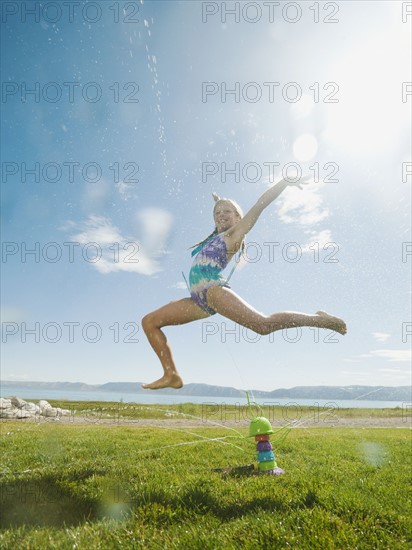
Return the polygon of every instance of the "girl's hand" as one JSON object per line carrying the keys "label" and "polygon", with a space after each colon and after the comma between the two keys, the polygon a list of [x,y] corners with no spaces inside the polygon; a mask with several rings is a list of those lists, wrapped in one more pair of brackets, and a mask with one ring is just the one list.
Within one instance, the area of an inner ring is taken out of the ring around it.
{"label": "girl's hand", "polygon": [[297,187],[302,190],[303,187],[301,186],[309,184],[308,183],[311,178],[311,176],[307,175],[305,176],[304,176],[297,181],[296,182],[292,182],[286,179],[282,180],[287,184],[287,186],[293,187]]}

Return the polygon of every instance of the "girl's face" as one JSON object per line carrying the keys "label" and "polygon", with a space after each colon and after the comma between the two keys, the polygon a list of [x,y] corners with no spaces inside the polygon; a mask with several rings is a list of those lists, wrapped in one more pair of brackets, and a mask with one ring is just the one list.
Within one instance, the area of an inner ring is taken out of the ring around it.
{"label": "girl's face", "polygon": [[221,200],[217,202],[214,211],[214,220],[218,233],[226,231],[235,225],[240,219],[239,215],[235,208],[230,202]]}

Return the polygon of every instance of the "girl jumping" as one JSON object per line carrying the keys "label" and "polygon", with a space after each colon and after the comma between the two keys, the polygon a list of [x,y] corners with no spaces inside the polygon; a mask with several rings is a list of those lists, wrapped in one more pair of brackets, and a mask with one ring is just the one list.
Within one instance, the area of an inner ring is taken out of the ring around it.
{"label": "girl jumping", "polygon": [[142,327],[150,343],[160,360],[165,374],[159,379],[142,387],[146,389],[157,389],[169,387],[177,389],[183,387],[183,382],[176,368],[170,347],[164,334],[161,329],[166,326],[179,325],[203,319],[218,313],[237,323],[262,335],[267,335],[275,331],[296,327],[308,326],[334,330],[342,335],[346,334],[346,325],[344,321],[323,311],[317,311],[314,315],[295,312],[280,312],[267,316],[257,311],[230,289],[221,273],[236,253],[241,249],[245,237],[255,224],[264,209],[270,204],[289,186],[300,186],[309,178],[304,178],[298,182],[290,182],[284,179],[266,191],[244,217],[241,210],[235,202],[229,199],[221,199],[214,193],[215,204],[213,212],[215,229],[211,235],[194,247],[192,254],[194,259],[189,276],[189,287],[191,296],[170,303],[145,316],[142,321]]}

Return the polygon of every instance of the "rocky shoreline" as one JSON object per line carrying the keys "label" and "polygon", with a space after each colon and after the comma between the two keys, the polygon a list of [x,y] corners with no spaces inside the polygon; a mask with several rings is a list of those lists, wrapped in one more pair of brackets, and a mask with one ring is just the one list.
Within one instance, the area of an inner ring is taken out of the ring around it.
{"label": "rocky shoreline", "polygon": [[9,419],[28,419],[41,416],[51,418],[57,418],[72,415],[71,411],[50,405],[46,400],[41,400],[36,404],[32,402],[29,402],[17,397],[6,398],[0,397],[0,418]]}

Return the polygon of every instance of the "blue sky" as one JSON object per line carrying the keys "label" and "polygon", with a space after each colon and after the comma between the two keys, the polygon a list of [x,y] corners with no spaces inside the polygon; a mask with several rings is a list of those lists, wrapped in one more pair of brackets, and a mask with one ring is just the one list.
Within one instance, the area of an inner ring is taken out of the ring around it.
{"label": "blue sky", "polygon": [[410,383],[411,303],[411,126],[410,20],[403,2],[320,2],[318,15],[307,2],[273,4],[273,13],[261,2],[243,3],[227,2],[239,15],[223,14],[223,2],[172,2],[82,2],[72,11],[56,11],[55,3],[33,2],[35,14],[25,13],[22,2],[3,2],[2,35],[2,379],[104,383],[110,381],[152,381],[161,375],[160,367],[140,328],[141,317],[165,303],[188,295],[180,272],[190,270],[190,246],[210,233],[212,226],[212,192],[235,199],[246,211],[282,172],[296,167],[315,178],[304,191],[288,189],[264,213],[248,237],[247,255],[232,277],[231,287],[256,308],[266,313],[288,310],[313,312],[320,308],[345,318],[349,329],[346,337],[305,329],[259,338],[217,315],[202,322],[166,329],[183,381],[268,390],[299,385],[405,385]]}

